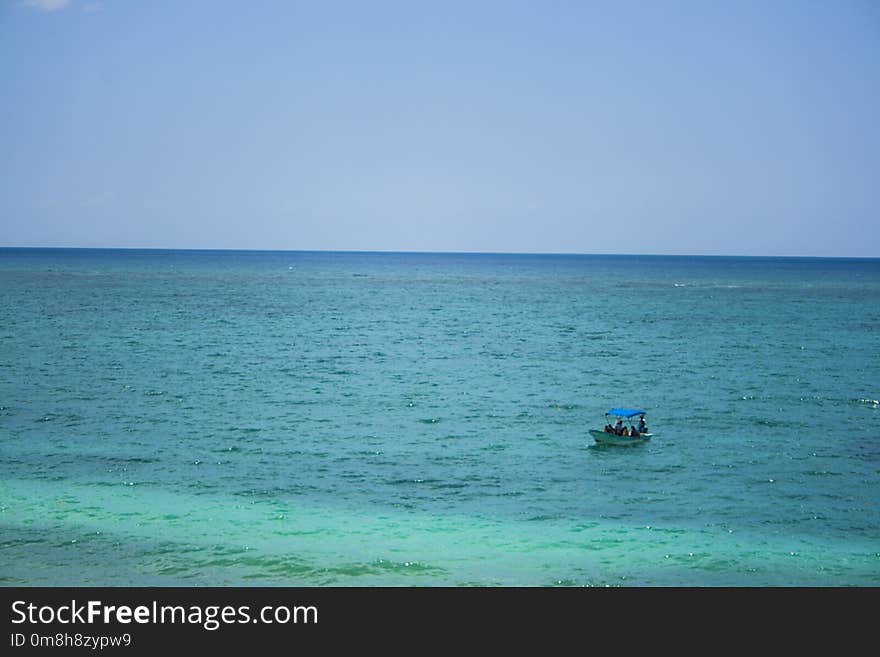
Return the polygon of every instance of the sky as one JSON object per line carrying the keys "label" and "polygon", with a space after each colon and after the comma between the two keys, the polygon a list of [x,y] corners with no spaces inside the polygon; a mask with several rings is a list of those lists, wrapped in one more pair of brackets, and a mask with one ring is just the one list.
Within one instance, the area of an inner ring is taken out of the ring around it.
{"label": "sky", "polygon": [[0,0],[0,246],[748,255],[880,257],[880,4],[871,0],[593,2],[457,0],[434,1]]}

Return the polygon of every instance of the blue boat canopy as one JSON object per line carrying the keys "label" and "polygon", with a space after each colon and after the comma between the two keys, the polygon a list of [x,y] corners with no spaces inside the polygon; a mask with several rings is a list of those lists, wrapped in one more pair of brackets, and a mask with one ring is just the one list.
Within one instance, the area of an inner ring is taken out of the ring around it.
{"label": "blue boat canopy", "polygon": [[631,418],[640,415],[645,415],[646,411],[637,409],[617,408],[613,408],[605,414],[608,415],[613,415],[622,417],[627,418]]}

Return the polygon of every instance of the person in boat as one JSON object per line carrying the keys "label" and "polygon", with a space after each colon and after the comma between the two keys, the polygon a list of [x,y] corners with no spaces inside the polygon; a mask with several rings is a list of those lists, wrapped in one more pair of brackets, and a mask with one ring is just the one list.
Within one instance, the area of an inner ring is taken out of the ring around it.
{"label": "person in boat", "polygon": [[610,423],[605,425],[604,430],[607,433],[614,433],[614,430]]}
{"label": "person in boat", "polygon": [[639,433],[647,433],[648,431],[644,416],[641,416],[638,425],[637,429]]}
{"label": "person in boat", "polygon": [[630,434],[629,432],[630,437],[637,437],[640,435],[639,431],[636,427],[632,427],[630,430]]}
{"label": "person in boat", "polygon": [[614,433],[617,435],[623,435],[623,425],[622,421],[619,417],[614,427]]}
{"label": "person in boat", "polygon": [[630,432],[628,427],[623,427],[621,434],[624,437],[628,437],[630,436]]}

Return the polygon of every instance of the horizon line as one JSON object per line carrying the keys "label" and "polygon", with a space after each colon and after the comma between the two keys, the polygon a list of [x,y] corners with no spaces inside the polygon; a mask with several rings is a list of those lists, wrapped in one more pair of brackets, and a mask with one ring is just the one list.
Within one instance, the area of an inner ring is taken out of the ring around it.
{"label": "horizon line", "polygon": [[492,251],[420,250],[372,249],[302,249],[283,248],[279,249],[249,248],[163,247],[77,246],[42,246],[0,245],[0,250],[111,251],[182,252],[253,253],[315,253],[342,254],[459,255],[537,256],[573,256],[677,258],[687,257],[702,258],[810,259],[873,260],[880,259],[880,256],[801,255],[764,254],[762,255],[746,254],[660,253],[590,252]]}

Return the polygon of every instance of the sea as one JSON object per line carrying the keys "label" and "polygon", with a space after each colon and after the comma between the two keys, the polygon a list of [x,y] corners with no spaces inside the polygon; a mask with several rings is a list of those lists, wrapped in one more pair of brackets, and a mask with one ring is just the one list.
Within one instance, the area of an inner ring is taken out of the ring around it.
{"label": "sea", "polygon": [[[0,252],[0,584],[7,586],[402,586],[823,587],[880,585],[880,259],[586,255],[45,249],[2,248]],[[653,438],[635,446],[598,445],[589,434],[614,406],[644,409]]]}

